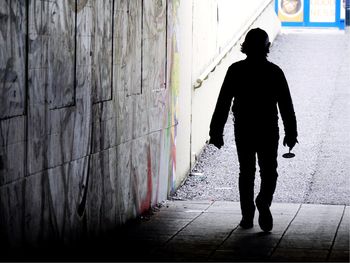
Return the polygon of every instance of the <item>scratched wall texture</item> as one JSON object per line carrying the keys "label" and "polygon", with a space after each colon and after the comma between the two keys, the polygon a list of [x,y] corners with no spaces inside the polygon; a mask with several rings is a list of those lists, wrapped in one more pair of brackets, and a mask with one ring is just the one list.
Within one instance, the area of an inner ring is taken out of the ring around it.
{"label": "scratched wall texture", "polygon": [[1,241],[11,246],[27,244],[39,244],[48,240],[68,242],[78,239],[83,235],[94,237],[136,216],[166,197],[173,188],[175,166],[176,102],[178,77],[176,66],[176,33],[172,31],[178,1],[154,0],[0,0],[0,233]]}

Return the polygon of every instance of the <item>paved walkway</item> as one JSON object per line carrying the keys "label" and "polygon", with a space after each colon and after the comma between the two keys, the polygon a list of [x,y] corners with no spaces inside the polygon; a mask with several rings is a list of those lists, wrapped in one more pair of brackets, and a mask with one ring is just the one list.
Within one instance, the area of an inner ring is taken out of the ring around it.
{"label": "paved walkway", "polygon": [[235,202],[216,201],[212,202],[198,201],[170,201],[148,220],[143,220],[133,224],[131,228],[124,233],[125,251],[131,246],[135,252],[140,250],[136,247],[140,245],[142,253],[120,255],[120,260],[151,261],[338,261],[349,262],[349,242],[350,210],[348,206],[336,205],[292,204],[274,203],[271,209],[274,217],[274,228],[270,234],[264,234],[260,229],[256,219],[254,228],[250,230],[244,230],[238,226],[241,217],[239,203]]}
{"label": "paved walkway", "polygon": [[77,249],[73,248],[69,251],[58,248],[53,251],[40,250],[35,256],[24,253],[12,253],[11,260],[24,261],[103,261],[163,261],[167,262],[182,261],[246,261],[309,262],[313,261],[324,262],[349,262],[349,244],[350,210],[349,206],[339,205],[294,204],[274,203],[271,208],[274,218],[274,227],[270,234],[263,233],[259,228],[256,217],[254,229],[244,230],[238,226],[241,217],[239,203],[223,201],[168,201],[159,210],[154,212],[151,216],[142,218],[131,223],[114,233],[110,233],[109,238],[105,237],[99,241],[94,240],[92,245],[83,245]]}

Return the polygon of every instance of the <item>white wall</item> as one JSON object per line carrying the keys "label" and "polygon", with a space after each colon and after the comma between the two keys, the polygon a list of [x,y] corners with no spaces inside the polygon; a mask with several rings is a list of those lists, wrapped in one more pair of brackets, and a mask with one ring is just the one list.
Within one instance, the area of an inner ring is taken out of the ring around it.
{"label": "white wall", "polygon": [[192,67],[192,1],[188,0],[183,0],[178,3],[176,24],[174,31],[177,51],[174,55],[179,57],[179,64],[176,70],[178,71],[179,91],[178,96],[177,111],[178,123],[176,135],[176,166],[175,187],[180,184],[190,167],[191,123],[191,103],[192,89],[191,91],[192,79],[191,73]]}

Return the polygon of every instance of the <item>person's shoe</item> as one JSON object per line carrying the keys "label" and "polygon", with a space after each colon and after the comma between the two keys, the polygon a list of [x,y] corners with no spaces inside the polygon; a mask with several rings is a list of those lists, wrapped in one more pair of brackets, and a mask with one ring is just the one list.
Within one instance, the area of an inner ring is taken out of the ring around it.
{"label": "person's shoe", "polygon": [[256,200],[256,206],[259,212],[259,216],[258,221],[261,229],[265,232],[269,232],[272,230],[273,226],[273,219],[272,215],[270,211],[269,205],[265,202],[261,201],[258,197]]}
{"label": "person's shoe", "polygon": [[244,229],[248,229],[253,228],[253,220],[248,220],[244,218],[241,219],[243,220],[241,220],[239,225]]}

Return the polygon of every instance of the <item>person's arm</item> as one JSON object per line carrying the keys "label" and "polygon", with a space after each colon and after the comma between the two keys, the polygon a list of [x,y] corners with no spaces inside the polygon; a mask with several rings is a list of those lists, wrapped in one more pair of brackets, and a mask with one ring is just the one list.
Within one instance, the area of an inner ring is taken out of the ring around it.
{"label": "person's arm", "polygon": [[224,145],[223,138],[223,133],[225,124],[227,120],[228,115],[232,100],[233,96],[232,87],[232,72],[231,66],[227,72],[219,94],[215,109],[211,120],[209,136],[210,136],[209,144],[213,144],[220,149]]}
{"label": "person's arm", "polygon": [[284,147],[286,144],[291,150],[298,141],[297,138],[298,134],[297,129],[297,123],[295,113],[291,96],[287,81],[282,70],[280,70],[279,79],[279,88],[278,105],[284,126],[285,136],[283,143]]}

